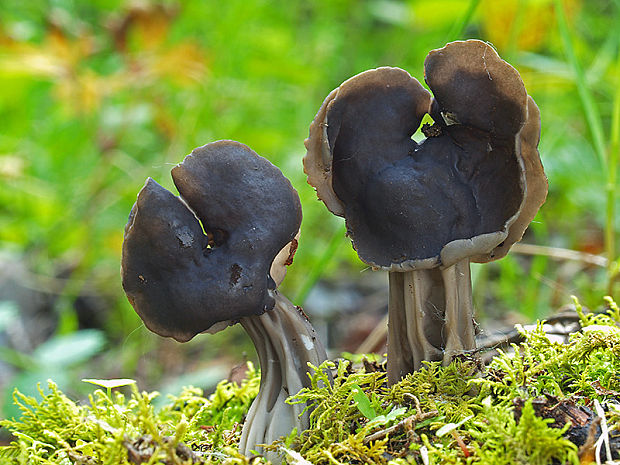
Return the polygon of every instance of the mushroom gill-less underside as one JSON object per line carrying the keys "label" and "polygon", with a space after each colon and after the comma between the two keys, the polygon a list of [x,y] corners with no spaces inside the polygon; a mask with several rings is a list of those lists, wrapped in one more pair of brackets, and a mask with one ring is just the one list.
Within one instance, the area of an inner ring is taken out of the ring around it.
{"label": "mushroom gill-less underside", "polygon": [[[244,145],[233,141],[218,141],[196,149],[172,170],[172,177],[181,197],[174,195],[151,179],[147,180],[132,210],[125,231],[121,272],[124,289],[133,307],[151,331],[184,342],[203,332],[215,332],[239,321],[251,338],[258,353],[261,370],[261,387],[242,429],[240,452],[248,455],[296,429],[300,431],[308,427],[308,414],[301,414],[305,406],[285,404],[286,398],[309,385],[308,362],[318,367],[326,358],[326,352],[306,316],[277,291],[296,249],[301,213],[298,195],[289,182],[276,167]],[[279,455],[267,451],[266,456],[274,463],[280,463]]]}
{"label": "mushroom gill-less underside", "polygon": [[[420,367],[422,360],[442,360],[447,364],[455,354],[475,350],[475,344],[469,261],[487,262],[504,256],[514,242],[519,240],[546,197],[547,184],[537,150],[540,127],[538,108],[527,94],[518,72],[500,58],[492,47],[480,40],[451,43],[430,53],[425,61],[425,79],[434,96],[405,71],[397,68],[378,68],[354,76],[328,95],[311,126],[304,166],[308,179],[330,211],[345,218],[349,236],[362,261],[390,272],[389,330],[388,335],[388,374],[391,382],[396,382],[405,374]],[[422,128],[427,138],[418,144],[411,138],[427,113],[434,121],[434,126]]]}

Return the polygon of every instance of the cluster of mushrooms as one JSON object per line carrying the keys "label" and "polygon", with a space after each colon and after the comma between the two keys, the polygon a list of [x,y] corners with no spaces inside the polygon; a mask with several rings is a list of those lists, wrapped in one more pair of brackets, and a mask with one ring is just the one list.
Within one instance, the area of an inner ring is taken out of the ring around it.
{"label": "cluster of mushrooms", "polygon": [[[477,40],[454,42],[429,53],[424,64],[426,82],[433,95],[403,69],[385,67],[367,71],[349,79],[327,96],[310,127],[303,167],[318,196],[332,213],[345,218],[348,235],[362,262],[389,273],[388,383],[393,384],[429,360],[448,363],[456,356],[476,351],[469,262],[486,262],[503,257],[521,237],[545,199],[548,186],[537,149],[540,132],[540,114],[516,70],[500,58],[492,46]],[[213,333],[235,323],[241,324],[256,346],[261,370],[261,387],[243,425],[239,452],[249,455],[296,428],[298,432],[308,428],[308,411],[302,405],[285,403],[286,398],[309,385],[308,363],[317,366],[328,357],[305,313],[277,291],[296,250],[302,211],[297,193],[279,169],[244,145],[233,141],[218,141],[196,149],[171,171],[178,197],[149,178],[140,192],[125,229],[122,262],[122,282],[129,301],[150,331],[184,342],[203,332]],[[427,113],[435,123],[422,126],[425,139],[417,144],[412,138]],[[282,459],[272,451],[264,453],[273,463]]]}

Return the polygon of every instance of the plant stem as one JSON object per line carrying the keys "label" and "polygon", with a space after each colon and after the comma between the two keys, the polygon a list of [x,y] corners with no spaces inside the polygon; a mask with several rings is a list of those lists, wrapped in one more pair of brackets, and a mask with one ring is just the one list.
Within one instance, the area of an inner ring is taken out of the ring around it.
{"label": "plant stem", "polygon": [[610,144],[607,161],[607,175],[606,192],[607,196],[606,201],[606,221],[605,240],[606,248],[608,277],[607,294],[613,296],[613,286],[615,279],[616,270],[615,229],[615,205],[617,185],[617,175],[618,153],[620,150],[620,34],[617,34],[618,47],[616,52],[618,55],[616,67],[616,82],[611,125],[611,133]]}
{"label": "plant stem", "polygon": [[515,16],[510,26],[508,38],[509,37],[506,49],[506,56],[514,58],[519,46],[519,38],[523,25],[528,5],[527,6],[528,0],[518,0],[516,8]]}
{"label": "plant stem", "polygon": [[616,256],[615,203],[617,184],[617,170],[620,130],[620,78],[617,77],[616,90],[614,98],[614,105],[612,117],[611,138],[609,150],[606,146],[601,117],[589,88],[582,68],[578,60],[572,43],[562,0],[555,0],[555,4],[559,31],[567,57],[572,67],[576,78],[577,88],[584,110],[589,129],[592,135],[595,151],[600,161],[602,168],[607,175],[606,183],[605,246],[607,261],[607,293],[611,295],[613,291],[613,284],[616,272]]}
{"label": "plant stem", "polygon": [[583,69],[577,58],[570,34],[565,11],[562,0],[555,0],[555,6],[559,31],[565,52],[572,68],[575,76],[578,93],[583,106],[585,115],[593,140],[594,148],[603,169],[606,169],[606,147],[604,134],[601,117],[591,92],[588,86]]}
{"label": "plant stem", "polygon": [[481,0],[470,0],[468,7],[465,13],[461,19],[454,24],[450,31],[446,42],[450,42],[461,38],[465,30],[469,24]]}
{"label": "plant stem", "polygon": [[342,222],[333,232],[323,253],[311,269],[298,292],[293,300],[303,307],[306,299],[311,290],[324,273],[327,267],[334,257],[337,249],[342,242],[346,232],[344,222]]}

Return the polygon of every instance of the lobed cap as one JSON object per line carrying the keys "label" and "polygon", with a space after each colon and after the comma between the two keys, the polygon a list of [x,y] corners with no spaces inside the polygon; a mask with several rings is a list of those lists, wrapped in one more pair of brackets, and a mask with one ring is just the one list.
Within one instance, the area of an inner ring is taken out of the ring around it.
{"label": "lobed cap", "polygon": [[[546,197],[547,183],[537,149],[540,130],[540,117],[536,105],[526,92],[518,72],[499,57],[492,47],[478,40],[452,42],[441,49],[431,51],[425,61],[425,79],[434,97],[406,72],[397,68],[380,68],[362,73],[347,80],[327,97],[310,127],[304,168],[319,197],[333,213],[345,217],[348,233],[361,259],[373,267],[401,271],[451,265],[466,257],[476,261],[489,261],[505,255],[513,243],[519,240]],[[419,144],[411,139],[427,112],[435,120],[435,126],[422,128],[428,137]]]}
{"label": "lobed cap", "polygon": [[291,262],[279,260],[274,265],[274,258],[284,249],[290,254],[294,253],[294,240],[301,222],[301,207],[297,193],[279,169],[244,145],[233,141],[218,141],[196,149],[172,170],[172,177],[181,197],[174,195],[149,178],[137,198],[125,229],[121,270],[123,287],[131,304],[151,331],[184,342],[201,332],[222,328],[243,317],[261,314],[273,308],[274,301],[267,291],[278,286],[271,274],[283,278],[282,268]]}

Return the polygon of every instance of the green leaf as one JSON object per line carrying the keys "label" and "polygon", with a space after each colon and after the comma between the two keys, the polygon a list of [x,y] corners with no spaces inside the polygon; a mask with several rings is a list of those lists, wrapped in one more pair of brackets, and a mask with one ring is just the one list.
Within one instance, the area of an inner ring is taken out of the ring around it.
{"label": "green leaf", "polygon": [[467,421],[473,418],[473,415],[470,415],[459,422],[457,423],[449,423],[438,429],[435,433],[437,437],[441,437],[460,427],[462,425]]}
{"label": "green leaf", "polygon": [[353,395],[353,398],[359,411],[368,419],[371,420],[375,419],[377,416],[376,412],[372,406],[369,398],[358,385],[353,385],[353,389],[351,391]]}
{"label": "green leaf", "polygon": [[379,426],[389,425],[398,419],[406,413],[407,409],[404,407],[397,408],[393,408],[387,415],[380,415],[376,417],[366,425],[369,428],[373,428]]}
{"label": "green leaf", "polygon": [[55,337],[47,341],[36,348],[33,354],[33,358],[42,366],[65,366],[74,365],[87,360],[103,350],[105,343],[105,338],[103,332],[95,329],[80,330],[72,334]]}

